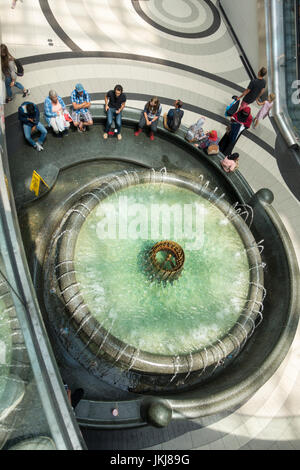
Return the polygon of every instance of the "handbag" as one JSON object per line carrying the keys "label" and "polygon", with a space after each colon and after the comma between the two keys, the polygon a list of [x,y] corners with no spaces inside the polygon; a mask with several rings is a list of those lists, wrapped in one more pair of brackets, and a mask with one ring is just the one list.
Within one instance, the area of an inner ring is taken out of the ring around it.
{"label": "handbag", "polygon": [[207,151],[208,155],[212,155],[220,153],[219,152],[219,146],[215,144],[211,144],[207,149]]}

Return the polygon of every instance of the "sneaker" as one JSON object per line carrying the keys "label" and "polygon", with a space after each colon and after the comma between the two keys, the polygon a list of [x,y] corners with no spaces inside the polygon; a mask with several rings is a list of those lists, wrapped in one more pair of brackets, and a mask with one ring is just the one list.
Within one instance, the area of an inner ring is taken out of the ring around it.
{"label": "sneaker", "polygon": [[153,141],[154,139],[154,135],[152,131],[150,134],[150,140]]}
{"label": "sneaker", "polygon": [[106,133],[104,133],[103,136],[104,139],[107,139],[108,138],[108,134]]}
{"label": "sneaker", "polygon": [[37,142],[35,147],[37,150],[38,151],[43,151],[44,149],[42,145],[38,142]]}
{"label": "sneaker", "polygon": [[6,97],[6,104],[12,101],[13,98],[8,97],[7,99]]}
{"label": "sneaker", "polygon": [[135,132],[134,133],[135,136],[138,136],[142,131],[142,129],[140,129]]}
{"label": "sneaker", "polygon": [[77,130],[80,134],[81,133],[85,132],[85,128],[84,127],[80,128],[78,125]]}
{"label": "sneaker", "polygon": [[117,134],[117,139],[120,140],[122,139],[122,135],[121,134]]}
{"label": "sneaker", "polygon": [[23,98],[29,95],[30,94],[30,90],[28,89],[25,91],[24,89],[23,94]]}

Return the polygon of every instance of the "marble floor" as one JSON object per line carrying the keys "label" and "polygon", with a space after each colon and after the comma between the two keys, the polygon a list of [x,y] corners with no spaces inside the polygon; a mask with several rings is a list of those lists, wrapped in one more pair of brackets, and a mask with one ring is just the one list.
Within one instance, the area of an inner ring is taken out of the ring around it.
{"label": "marble floor", "polygon": [[[14,56],[23,59],[25,74],[19,81],[31,90],[30,100],[42,104],[50,89],[54,88],[63,98],[68,98],[76,83],[81,81],[89,93],[104,93],[120,82],[125,91],[136,99],[127,101],[127,106],[143,108],[145,94],[168,99],[181,99],[184,103],[184,124],[188,126],[196,121],[199,115],[206,115],[205,130],[216,129],[221,136],[224,131],[224,111],[232,96],[241,92],[250,81],[228,29],[216,6],[217,1],[189,0],[28,0],[18,1],[15,9],[10,9],[10,0],[0,0],[2,39]],[[300,330],[298,329],[293,343],[283,363],[267,383],[246,403],[232,414],[206,422],[193,420],[193,425],[177,422],[175,432],[153,430],[155,438],[144,439],[138,448],[211,450],[216,449],[300,449],[300,421],[299,404],[300,382],[299,370],[300,348]],[[266,186],[276,195],[273,205],[281,217],[292,240],[299,262],[300,258],[300,207],[297,193],[289,183],[289,172],[283,171],[282,156],[278,152],[280,138],[276,133],[270,119],[264,119],[255,132],[251,129],[239,139],[236,149],[240,154],[240,170],[254,191]],[[13,101],[5,106],[6,116],[14,114],[22,101],[22,95],[16,93]],[[138,442],[138,431],[131,430],[126,437],[127,441]],[[284,164],[285,171],[289,164],[288,155]],[[254,115],[258,108],[255,104],[252,108]]]}

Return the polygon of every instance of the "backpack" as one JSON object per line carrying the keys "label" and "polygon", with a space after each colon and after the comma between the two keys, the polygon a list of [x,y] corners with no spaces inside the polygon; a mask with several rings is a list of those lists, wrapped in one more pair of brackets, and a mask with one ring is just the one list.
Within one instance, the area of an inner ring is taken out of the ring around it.
{"label": "backpack", "polygon": [[176,131],[180,126],[182,118],[182,114],[180,109],[176,109],[174,112],[172,121],[169,126],[172,131]]}
{"label": "backpack", "polygon": [[17,70],[16,72],[17,76],[23,76],[24,74],[24,69],[19,59],[14,59],[14,60]]}
{"label": "backpack", "polygon": [[239,107],[239,101],[235,100],[230,105],[226,107],[225,115],[226,117],[230,117],[234,115],[237,111]]}

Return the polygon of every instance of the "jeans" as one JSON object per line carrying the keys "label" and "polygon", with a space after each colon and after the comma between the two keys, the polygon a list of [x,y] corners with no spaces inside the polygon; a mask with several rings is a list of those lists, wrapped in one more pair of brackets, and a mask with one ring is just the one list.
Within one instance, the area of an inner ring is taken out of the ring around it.
{"label": "jeans", "polygon": [[122,112],[121,112],[117,114],[116,111],[118,111],[114,108],[109,108],[107,112],[107,118],[105,128],[105,133],[109,132],[113,120],[115,117],[115,122],[116,126],[117,134],[119,134],[121,130],[122,120]]}
{"label": "jeans", "polygon": [[146,126],[146,122],[144,114],[142,111],[140,119],[139,124],[138,123],[139,128],[144,128],[145,126],[149,128],[150,127],[150,130],[155,133],[157,131],[158,121],[159,121],[158,119],[153,122],[152,121],[150,125],[151,126]]}
{"label": "jeans", "polygon": [[[10,85],[12,81],[12,80],[11,76],[6,76],[5,78],[5,82],[7,98],[11,98],[12,96],[12,88]],[[18,88],[23,91],[24,90],[24,86],[20,83],[19,82],[15,82],[14,86]]]}
{"label": "jeans", "polygon": [[[36,147],[36,142],[32,139],[31,135],[32,127],[28,126],[30,125],[23,124],[23,128],[25,137],[28,142],[34,147]],[[36,128],[41,134],[38,140],[38,143],[42,145],[45,140],[47,133],[47,131],[43,125],[39,122],[36,126]]]}

